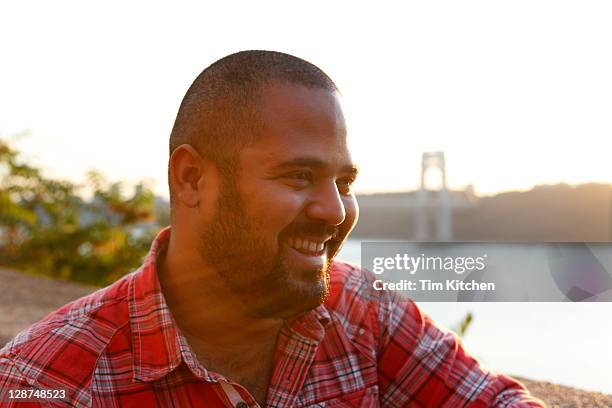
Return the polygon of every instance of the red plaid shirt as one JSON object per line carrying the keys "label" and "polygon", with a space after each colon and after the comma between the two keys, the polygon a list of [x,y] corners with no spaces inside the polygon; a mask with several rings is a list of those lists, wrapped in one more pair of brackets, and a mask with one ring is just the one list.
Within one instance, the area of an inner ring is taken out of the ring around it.
{"label": "red plaid shirt", "polygon": [[[373,290],[373,276],[356,267],[342,262],[335,262],[331,276],[331,295],[325,304],[285,324],[278,337],[274,358],[274,367],[267,395],[268,407],[490,407],[539,407],[544,405],[530,396],[521,385],[509,377],[493,373],[464,351],[461,342],[454,334],[439,327],[412,302],[401,299],[392,293]],[[167,228],[159,234],[141,268],[107,287],[62,307],[20,334],[0,351],[0,405],[16,403],[7,397],[10,389],[67,389],[66,399],[39,400],[45,406],[107,407],[177,407],[192,406],[215,407],[257,407],[257,403],[244,387],[201,365],[174,321],[161,292],[156,273],[156,257],[171,231]]]}

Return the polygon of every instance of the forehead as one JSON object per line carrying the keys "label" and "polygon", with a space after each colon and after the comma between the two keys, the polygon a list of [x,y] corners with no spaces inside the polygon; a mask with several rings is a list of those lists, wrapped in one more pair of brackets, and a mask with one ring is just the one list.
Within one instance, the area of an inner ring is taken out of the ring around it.
{"label": "forehead", "polygon": [[254,142],[242,152],[247,156],[264,164],[293,157],[304,156],[317,157],[326,162],[340,162],[344,165],[351,160],[347,145],[347,132],[343,113],[337,93],[318,88],[309,88],[301,85],[285,84],[274,84],[263,88],[258,99],[256,110],[260,126]]}

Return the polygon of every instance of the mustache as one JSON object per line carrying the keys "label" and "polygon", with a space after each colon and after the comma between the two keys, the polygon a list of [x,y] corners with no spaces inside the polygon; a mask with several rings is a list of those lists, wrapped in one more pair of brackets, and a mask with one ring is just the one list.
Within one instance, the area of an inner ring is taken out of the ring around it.
{"label": "mustache", "polygon": [[286,228],[286,235],[292,235],[298,233],[302,233],[306,235],[323,236],[331,236],[335,239],[339,234],[340,230],[339,226],[325,223],[323,222],[297,222],[292,224]]}

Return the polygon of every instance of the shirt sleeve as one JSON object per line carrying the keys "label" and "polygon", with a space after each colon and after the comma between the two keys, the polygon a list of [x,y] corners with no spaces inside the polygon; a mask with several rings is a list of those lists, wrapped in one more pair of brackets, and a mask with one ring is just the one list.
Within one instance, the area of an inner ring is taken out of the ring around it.
{"label": "shirt sleeve", "polygon": [[495,373],[487,369],[474,357],[466,352],[460,339],[453,333],[440,327],[413,302],[385,292],[379,305],[378,318],[380,324],[379,337],[378,364],[381,407],[402,407],[411,404],[426,407],[504,407],[511,408],[534,407],[545,407],[544,403],[530,395],[524,386],[517,381],[507,376]]}

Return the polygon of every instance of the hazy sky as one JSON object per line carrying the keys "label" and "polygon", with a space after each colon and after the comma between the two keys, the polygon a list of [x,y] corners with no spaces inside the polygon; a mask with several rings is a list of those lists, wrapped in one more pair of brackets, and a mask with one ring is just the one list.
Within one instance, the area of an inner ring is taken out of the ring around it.
{"label": "hazy sky", "polygon": [[420,154],[424,151],[443,150],[447,153],[449,184],[456,189],[473,182],[477,192],[486,193],[554,182],[612,181],[611,149],[612,121],[612,3],[603,1],[529,1],[506,2],[474,1],[390,3],[322,2],[260,2],[170,3],[163,7],[149,2],[4,2],[0,7],[0,138],[28,129],[30,134],[17,142],[19,147],[52,175],[80,180],[87,169],[96,168],[112,179],[154,179],[157,192],[166,195],[167,139],[181,98],[195,76],[210,63],[231,52],[246,49],[272,49],[294,54],[321,66],[342,88],[354,156],[363,168],[358,191],[414,189],[419,179]]}

